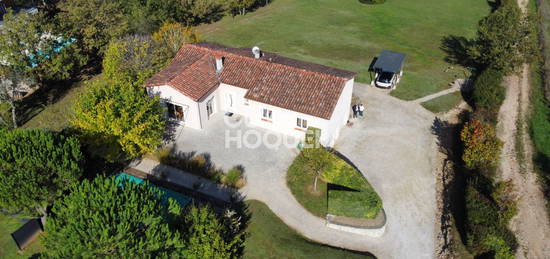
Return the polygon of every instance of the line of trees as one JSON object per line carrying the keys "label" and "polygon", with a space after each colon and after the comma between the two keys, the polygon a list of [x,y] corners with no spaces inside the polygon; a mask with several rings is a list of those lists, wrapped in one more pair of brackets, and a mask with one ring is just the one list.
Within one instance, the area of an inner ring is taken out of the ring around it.
{"label": "line of trees", "polygon": [[462,153],[463,171],[466,179],[465,194],[465,220],[463,228],[465,232],[465,243],[469,251],[476,257],[491,256],[495,258],[513,258],[518,244],[516,238],[508,228],[509,221],[517,212],[515,199],[512,195],[513,183],[500,181],[496,171],[503,144],[497,137],[495,128],[499,109],[505,97],[506,89],[503,83],[504,76],[517,72],[522,65],[536,59],[539,51],[537,41],[536,29],[534,25],[535,18],[531,15],[524,15],[515,1],[511,0],[498,1],[493,11],[479,22],[477,36],[473,39],[463,39],[455,40],[454,48],[461,47],[455,54],[454,61],[470,66],[474,72],[475,81],[471,101],[474,107],[474,111],[462,128],[460,138],[463,145]]}

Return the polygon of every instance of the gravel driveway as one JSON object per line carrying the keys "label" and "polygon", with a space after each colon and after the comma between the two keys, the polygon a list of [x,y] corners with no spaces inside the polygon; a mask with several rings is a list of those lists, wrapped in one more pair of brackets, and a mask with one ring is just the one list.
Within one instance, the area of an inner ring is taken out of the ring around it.
{"label": "gravel driveway", "polygon": [[[225,147],[227,133],[234,137],[251,128],[241,125],[226,132],[221,114],[212,119],[204,132],[184,128],[176,141],[176,149],[183,152],[207,153],[216,165],[225,169],[238,165],[244,167],[248,183],[241,191],[248,199],[255,199],[263,202],[288,225],[310,239],[322,243],[355,250],[371,252],[379,258],[433,258],[435,242],[435,179],[432,173],[431,159],[435,152],[435,142],[430,130],[434,116],[417,104],[398,100],[379,90],[357,83],[354,92],[362,100],[366,107],[365,118],[355,119],[353,126],[344,128],[335,148],[354,163],[366,177],[382,198],[387,216],[386,232],[382,237],[376,238],[358,235],[327,228],[324,220],[309,213],[297,202],[286,185],[285,177],[287,169],[297,154],[295,148],[280,147],[272,149],[262,146],[255,148],[238,148],[235,144]],[[265,130],[252,128],[262,134],[275,134]]]}

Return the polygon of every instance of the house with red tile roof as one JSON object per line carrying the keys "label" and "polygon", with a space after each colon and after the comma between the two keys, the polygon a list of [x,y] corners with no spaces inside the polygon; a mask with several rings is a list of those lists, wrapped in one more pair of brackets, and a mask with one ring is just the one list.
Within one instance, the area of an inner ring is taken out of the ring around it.
{"label": "house with red tile roof", "polygon": [[260,51],[258,47],[251,49],[234,48],[212,43],[184,44],[170,64],[147,81],[146,85],[149,95],[158,96],[167,108],[169,118],[183,126],[198,129],[204,129],[208,121],[217,113],[244,117],[253,125],[296,137],[303,138],[308,127],[315,127],[321,129],[320,142],[326,146],[332,146],[337,138],[341,129],[349,119],[355,73],[343,70],[288,58],[272,53]]}

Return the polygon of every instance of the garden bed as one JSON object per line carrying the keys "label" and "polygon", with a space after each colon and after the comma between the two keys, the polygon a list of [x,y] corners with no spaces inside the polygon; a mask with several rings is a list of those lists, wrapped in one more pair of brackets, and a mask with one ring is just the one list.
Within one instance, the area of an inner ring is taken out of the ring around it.
{"label": "garden bed", "polygon": [[313,187],[314,183],[314,175],[308,172],[308,167],[302,153],[300,154],[289,168],[287,178],[287,183],[293,194],[303,207],[315,215],[319,217],[325,218],[327,214],[355,218],[363,218],[372,219],[376,217],[382,208],[382,202],[379,196],[364,177],[357,170],[340,158],[333,154],[330,157],[330,164],[322,174],[322,176],[317,185],[317,190]]}

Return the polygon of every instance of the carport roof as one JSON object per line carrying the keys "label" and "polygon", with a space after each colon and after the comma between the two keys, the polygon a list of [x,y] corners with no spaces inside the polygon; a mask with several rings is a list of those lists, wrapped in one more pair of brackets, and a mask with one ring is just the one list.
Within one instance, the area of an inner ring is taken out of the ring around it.
{"label": "carport roof", "polygon": [[395,73],[400,72],[406,55],[403,53],[387,50],[383,50],[376,61],[373,67],[376,70],[381,70],[387,72],[391,72]]}

